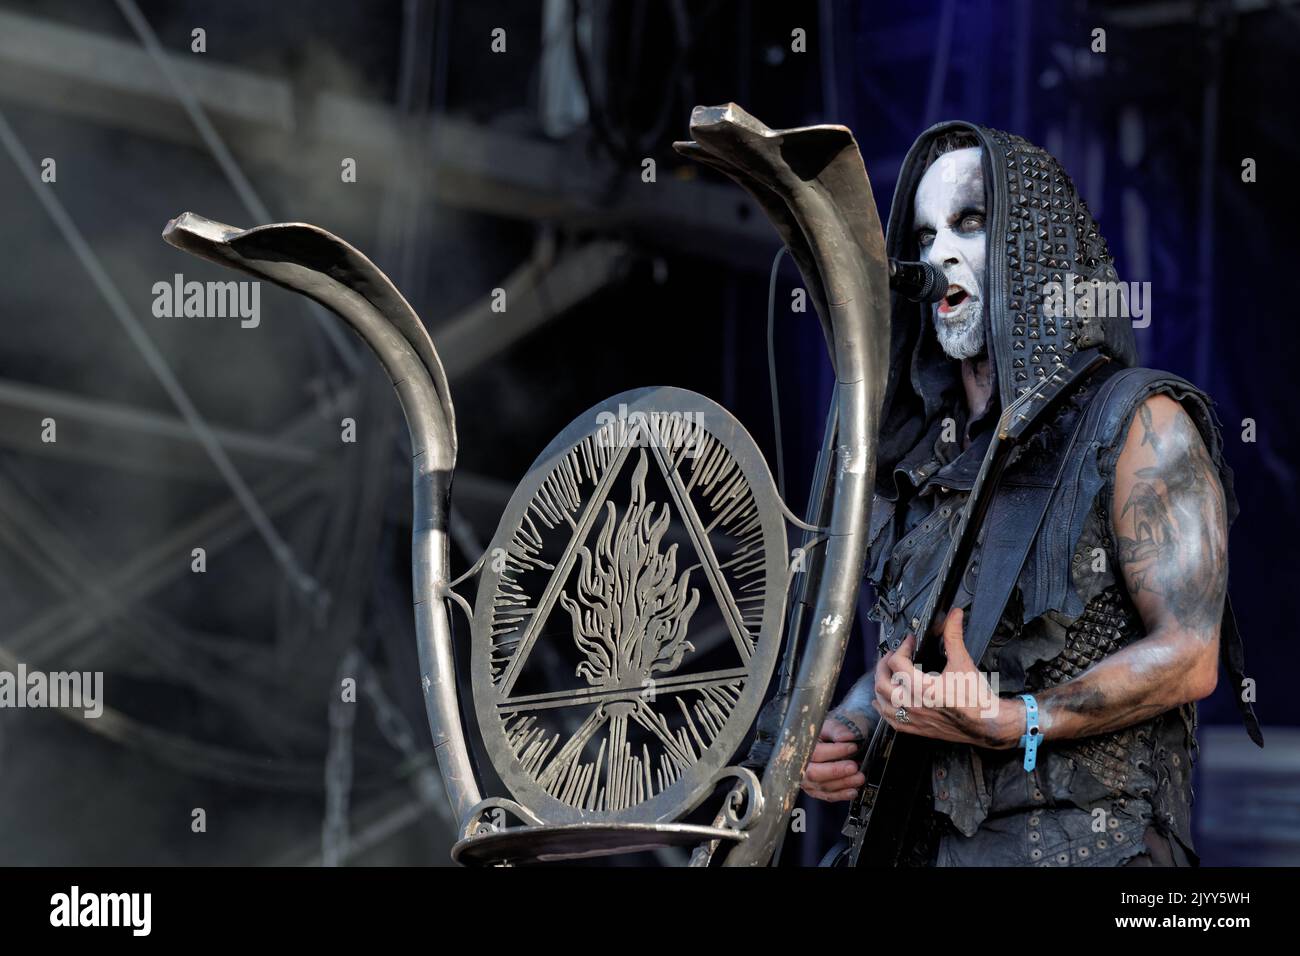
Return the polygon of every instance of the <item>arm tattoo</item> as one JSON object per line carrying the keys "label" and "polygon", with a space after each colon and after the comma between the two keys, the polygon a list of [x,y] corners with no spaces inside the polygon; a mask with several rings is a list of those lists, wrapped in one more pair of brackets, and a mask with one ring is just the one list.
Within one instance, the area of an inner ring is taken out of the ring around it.
{"label": "arm tattoo", "polygon": [[1137,469],[1133,486],[1119,513],[1118,553],[1130,594],[1137,601],[1145,592],[1155,596],[1179,624],[1208,641],[1214,638],[1221,619],[1227,579],[1226,519],[1224,499],[1216,469],[1191,419],[1180,411],[1161,434],[1156,428],[1146,404],[1139,408],[1144,433],[1140,444],[1153,464]]}
{"label": "arm tattoo", "polygon": [[863,716],[868,726],[858,727],[859,721],[854,721],[852,727],[863,732],[864,738],[869,737],[879,717],[872,705],[875,698],[874,668],[870,668],[851,688],[837,707],[832,708],[830,715],[840,719],[840,713],[850,713]]}
{"label": "arm tattoo", "polygon": [[848,727],[854,734],[857,741],[861,742],[867,739],[867,733],[858,723],[850,717],[847,711],[837,709],[830,712],[828,716],[838,721]]}
{"label": "arm tattoo", "polygon": [[871,704],[874,699],[874,670],[868,670],[864,677],[854,684],[837,709],[844,710],[856,710],[860,712],[871,709]]}
{"label": "arm tattoo", "polygon": [[1152,415],[1148,407],[1144,404],[1138,408],[1144,431],[1141,445],[1150,445],[1155,452],[1159,453],[1161,446],[1159,436],[1154,427]]}
{"label": "arm tattoo", "polygon": [[[1111,704],[1101,690],[1081,683],[1068,682],[1060,687],[1054,688],[1050,696],[1050,702],[1054,707],[1069,710],[1075,713],[1092,716],[1103,715],[1110,709]],[[1044,694],[1044,699],[1049,695]]]}

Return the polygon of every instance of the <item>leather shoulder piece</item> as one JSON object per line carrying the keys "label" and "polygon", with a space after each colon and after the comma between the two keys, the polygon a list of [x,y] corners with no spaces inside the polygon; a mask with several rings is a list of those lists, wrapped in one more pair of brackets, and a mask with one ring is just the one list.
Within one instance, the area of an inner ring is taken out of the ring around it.
{"label": "leather shoulder piece", "polygon": [[[1155,392],[1167,392],[1188,407],[1204,435],[1203,422],[1213,433],[1211,453],[1217,465],[1221,465],[1217,429],[1209,411],[1208,398],[1179,376],[1144,368],[1124,368],[1111,375],[1091,398],[1073,439],[1060,450],[1059,478],[1046,516],[1025,569],[1024,581],[1026,621],[1054,609],[1072,618],[1082,613],[1084,604],[1074,588],[1069,568],[1085,522],[1099,494],[1106,493],[1102,501],[1108,505],[1115,463],[1122,450],[1128,427],[1140,403]],[[1229,518],[1235,516],[1235,502],[1229,490]]]}
{"label": "leather shoulder piece", "polygon": [[1070,395],[1051,421],[1035,432],[1028,442],[1016,450],[1016,456],[999,483],[982,530],[976,559],[967,573],[976,572],[973,600],[966,624],[965,641],[973,660],[980,660],[1010,603],[1017,584],[1025,589],[1022,572],[1031,560],[1033,545],[1048,516],[1079,435],[1083,429],[1095,397],[1105,389],[1118,368],[1111,362],[1095,372],[1076,392]]}

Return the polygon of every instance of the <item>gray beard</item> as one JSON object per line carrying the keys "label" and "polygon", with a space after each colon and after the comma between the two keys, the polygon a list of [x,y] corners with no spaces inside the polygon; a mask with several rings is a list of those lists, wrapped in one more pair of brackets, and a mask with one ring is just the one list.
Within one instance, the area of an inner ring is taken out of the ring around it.
{"label": "gray beard", "polygon": [[985,337],[982,310],[982,301],[975,300],[969,307],[967,315],[961,324],[952,327],[939,317],[936,309],[934,315],[934,324],[939,343],[945,354],[954,359],[965,359],[977,357],[984,349]]}

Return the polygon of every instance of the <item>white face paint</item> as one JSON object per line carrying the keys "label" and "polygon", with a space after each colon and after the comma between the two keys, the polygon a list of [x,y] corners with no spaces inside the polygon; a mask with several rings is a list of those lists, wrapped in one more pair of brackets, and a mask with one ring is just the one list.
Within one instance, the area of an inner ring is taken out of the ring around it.
{"label": "white face paint", "polygon": [[945,275],[949,283],[946,297],[931,307],[938,340],[944,352],[954,359],[973,358],[981,353],[985,346],[983,312],[987,284],[985,218],[985,194],[980,147],[970,147],[942,154],[923,175],[915,194],[914,225],[920,256]]}

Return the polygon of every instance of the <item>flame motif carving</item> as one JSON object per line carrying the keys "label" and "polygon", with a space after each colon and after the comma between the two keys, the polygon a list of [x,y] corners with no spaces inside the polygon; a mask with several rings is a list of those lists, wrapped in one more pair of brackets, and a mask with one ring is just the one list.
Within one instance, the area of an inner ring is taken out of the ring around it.
{"label": "flame motif carving", "polygon": [[786,576],[784,531],[778,500],[757,448],[723,409],[700,397],[666,387],[612,397],[607,408],[680,418],[706,414],[715,427],[692,429],[689,437],[661,429],[658,442],[625,440],[598,409],[582,417],[544,453],[508,509],[494,542],[503,560],[483,578],[475,623],[476,705],[494,766],[520,802],[545,821],[589,822],[605,819],[650,823],[672,817],[714,789],[714,774],[738,750],[759,707],[777,655]]}
{"label": "flame motif carving", "polygon": [[592,686],[610,689],[626,689],[633,698],[656,673],[676,671],[686,653],[694,649],[686,637],[691,619],[700,602],[699,590],[689,587],[690,569],[676,577],[676,544],[661,552],[660,543],[672,520],[668,506],[647,502],[645,484],[648,465],[644,450],[632,477],[630,501],[620,520],[613,502],[605,502],[606,517],[594,550],[582,546],[577,553],[582,566],[576,580],[577,600],[563,593],[559,601],[571,618],[575,643],[585,657],[575,672]]}

